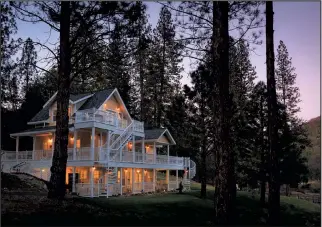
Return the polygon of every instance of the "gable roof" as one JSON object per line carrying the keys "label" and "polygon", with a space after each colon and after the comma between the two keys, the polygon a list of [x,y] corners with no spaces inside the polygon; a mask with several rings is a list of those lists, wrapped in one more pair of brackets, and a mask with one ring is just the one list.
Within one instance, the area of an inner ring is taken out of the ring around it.
{"label": "gable roof", "polygon": [[85,93],[81,94],[70,94],[70,99],[73,103],[74,102],[87,96],[91,95],[91,93]]}
{"label": "gable roof", "polygon": [[[70,101],[75,102],[81,99],[86,99],[86,97],[92,95],[92,96],[87,98],[87,99],[84,103],[79,109],[80,110],[94,108],[98,109],[110,95],[116,89],[107,89],[99,91],[93,93],[71,94],[70,95]],[[33,123],[42,122],[48,120],[49,116],[49,112],[50,106],[49,104],[53,103],[56,99],[57,91],[47,102],[44,106],[43,109],[38,112],[28,123],[33,124]]]}
{"label": "gable roof", "polygon": [[167,134],[168,140],[169,138],[170,143],[175,144],[177,144],[176,143],[170,133],[167,128],[158,128],[154,129],[149,129],[144,131],[145,135],[145,139],[148,140],[156,140],[161,139],[159,138],[165,134]]}
{"label": "gable roof", "polygon": [[166,129],[164,128],[159,128],[157,129],[152,129],[146,130],[144,131],[145,135],[145,139],[148,140],[156,140],[164,133]]}
{"label": "gable roof", "polygon": [[49,111],[50,105],[47,105],[37,113],[30,121],[30,122],[34,122],[45,121],[49,118]]}
{"label": "gable roof", "polygon": [[107,90],[102,90],[95,93],[91,98],[87,99],[83,105],[78,109],[81,110],[82,110],[94,108],[98,109],[112,93],[115,89],[105,89]]}

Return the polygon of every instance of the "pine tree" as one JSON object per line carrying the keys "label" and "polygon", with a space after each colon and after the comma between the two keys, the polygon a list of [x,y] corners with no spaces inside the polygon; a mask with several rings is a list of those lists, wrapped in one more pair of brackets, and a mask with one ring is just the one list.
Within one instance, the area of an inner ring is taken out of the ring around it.
{"label": "pine tree", "polygon": [[280,197],[279,166],[278,154],[277,145],[278,141],[277,114],[277,105],[276,94],[274,60],[274,47],[273,12],[273,2],[266,2],[266,44],[267,78],[268,109],[268,116],[269,150],[269,201],[268,205],[269,217],[269,224],[274,225],[279,224],[280,204]]}
{"label": "pine tree", "polygon": [[211,72],[211,64],[200,64],[195,71],[190,74],[192,81],[192,87],[185,86],[185,92],[188,97],[190,101],[189,110],[193,116],[189,119],[191,132],[192,136],[190,144],[191,149],[194,150],[194,153],[198,154],[196,158],[199,171],[198,175],[201,183],[201,197],[206,198],[207,172],[210,168],[208,168],[209,165],[207,161],[212,153],[213,146],[213,142],[212,138],[214,137],[213,132],[211,114],[211,108],[209,98],[211,97],[212,89],[209,85],[208,81],[211,80],[212,75]]}
{"label": "pine tree", "polygon": [[252,150],[251,163],[248,163],[250,168],[251,166],[255,167],[252,174],[260,183],[260,200],[262,205],[265,206],[266,188],[266,184],[268,181],[267,176],[268,143],[268,138],[267,129],[268,125],[267,116],[267,87],[263,81],[259,81],[254,87],[248,103],[249,107],[249,113],[248,122],[250,126],[252,132],[250,135],[249,144]]}
{"label": "pine tree", "polygon": [[105,83],[106,87],[112,87],[118,89],[123,100],[126,106],[130,106],[130,91],[131,87],[130,80],[130,61],[128,49],[129,45],[123,30],[121,28],[119,22],[116,22],[115,27],[110,39],[110,43],[108,45],[108,49],[106,58],[107,60],[106,64]]}
{"label": "pine tree", "polygon": [[179,65],[183,59],[180,57],[181,49],[181,44],[175,40],[175,27],[172,20],[171,13],[166,7],[162,7],[159,20],[156,27],[153,32],[154,35],[153,40],[153,50],[150,57],[149,67],[155,68],[150,70],[156,71],[149,74],[150,76],[148,86],[152,87],[151,91],[152,91],[150,100],[152,101],[154,115],[154,120],[153,125],[157,127],[163,126],[165,121],[165,114],[169,106],[172,97],[179,91],[182,67]]}
{"label": "pine tree", "polygon": [[50,184],[48,194],[48,198],[55,199],[63,199],[65,196],[66,190],[65,186],[66,170],[68,154],[67,155],[68,135],[69,131],[68,124],[69,118],[68,111],[70,92],[70,84],[71,60],[70,33],[71,5],[67,0],[66,2],[61,2],[60,21],[60,58],[58,70],[58,81],[57,104],[57,113],[55,137],[54,151],[52,161]]}
{"label": "pine tree", "polygon": [[146,121],[146,110],[145,106],[146,96],[146,82],[148,75],[147,68],[149,52],[152,47],[151,26],[148,22],[148,16],[146,10],[146,5],[140,1],[137,1],[134,6],[135,14],[137,17],[135,21],[131,23],[127,32],[130,40],[130,46],[132,50],[131,54],[132,62],[133,85],[131,96],[133,100],[133,104],[135,108],[134,116],[138,116],[141,121]]}
{"label": "pine tree", "polygon": [[[231,115],[231,99],[230,88],[229,65],[229,44],[228,21],[229,6],[228,2],[213,2],[213,33],[212,40],[213,50],[213,78],[216,74],[218,78],[219,102],[219,126],[220,131],[219,135],[219,149],[216,153],[215,157],[216,163],[216,184],[214,200],[215,216],[215,222],[219,224],[232,224],[235,219],[235,202],[236,194],[235,171],[235,156],[231,146],[230,145],[230,139],[231,127],[230,123]],[[217,113],[217,109],[212,111]]]}
{"label": "pine tree", "polygon": [[18,79],[15,73],[16,67],[16,63],[12,57],[17,53],[18,48],[17,44],[17,40],[13,39],[12,35],[16,33],[17,29],[12,7],[11,7],[9,2],[0,2],[0,8],[1,38],[0,44],[1,48],[1,65],[0,63],[1,71],[1,106],[9,110],[12,109],[16,110],[19,106],[19,101],[20,99],[18,91]]}
{"label": "pine tree", "polygon": [[299,88],[295,86],[296,74],[295,69],[292,65],[292,59],[289,55],[286,46],[281,40],[277,50],[277,57],[276,80],[276,88],[278,96],[278,100],[285,106],[286,110],[286,114],[291,118],[296,118],[296,114],[300,111],[298,105],[300,101],[299,96],[300,96],[299,92]]}
{"label": "pine tree", "polygon": [[24,96],[28,91],[30,86],[33,82],[35,79],[37,71],[36,67],[37,55],[32,39],[28,38],[27,38],[23,46],[21,58],[19,62],[19,69],[20,78],[23,82],[22,89]]}
{"label": "pine tree", "polygon": [[309,145],[307,136],[303,129],[303,124],[296,114],[301,110],[298,106],[300,99],[299,89],[295,84],[296,76],[295,69],[292,65],[291,58],[283,41],[280,41],[277,51],[277,57],[276,82],[278,95],[278,99],[282,106],[280,109],[280,114],[283,119],[281,131],[279,135],[280,139],[279,139],[281,166],[281,183],[286,184],[286,195],[289,195],[289,190],[290,184],[295,185],[301,180],[303,180],[307,174],[307,169],[305,164],[307,160],[301,154],[304,147]]}

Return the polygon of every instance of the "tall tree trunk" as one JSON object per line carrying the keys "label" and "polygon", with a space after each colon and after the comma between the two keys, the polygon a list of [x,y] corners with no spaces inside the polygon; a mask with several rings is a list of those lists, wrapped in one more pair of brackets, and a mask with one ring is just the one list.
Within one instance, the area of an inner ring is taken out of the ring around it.
{"label": "tall tree trunk", "polygon": [[143,64],[142,57],[143,59],[142,52],[142,36],[141,38],[142,31],[141,33],[142,29],[141,24],[144,24],[140,21],[142,20],[141,9],[142,2],[140,0],[138,3],[139,5],[140,11],[139,19],[140,17],[139,34],[139,39],[138,43],[139,53],[139,70],[140,88],[140,120],[144,122],[145,121],[144,104],[144,79]]}
{"label": "tall tree trunk", "polygon": [[50,185],[48,194],[48,198],[63,199],[65,195],[66,191],[65,183],[66,179],[66,171],[67,157],[68,135],[69,131],[68,124],[69,119],[68,112],[70,89],[71,54],[69,41],[70,31],[70,13],[71,15],[70,2],[68,1],[62,1],[61,4],[60,27],[60,57],[58,79],[57,107],[56,130],[55,142],[53,158],[51,170]]}
{"label": "tall tree trunk", "polygon": [[266,47],[267,69],[268,109],[268,113],[269,153],[269,192],[268,207],[269,219],[268,221],[270,225],[279,225],[280,201],[279,169],[277,151],[277,131],[276,122],[277,108],[275,80],[274,63],[274,45],[273,40],[274,36],[273,25],[273,1],[266,1]]}
{"label": "tall tree trunk", "polygon": [[207,153],[205,144],[204,142],[201,146],[201,179],[200,178],[201,186],[201,198],[206,198],[207,196],[206,190],[207,184],[207,167],[206,163]]}
{"label": "tall tree trunk", "polygon": [[161,124],[162,114],[164,110],[163,108],[164,106],[163,99],[164,91],[164,87],[165,69],[165,47],[166,43],[165,42],[165,36],[163,33],[163,41],[162,58],[162,66],[161,70],[160,87],[159,99],[158,108],[158,112],[157,121],[158,127],[161,127]]}
{"label": "tall tree trunk", "polygon": [[265,156],[266,158],[265,152],[266,150],[264,144],[264,114],[263,101],[263,96],[261,96],[260,101],[260,125],[261,129],[260,138],[261,157],[260,176],[261,181],[260,184],[260,202],[262,206],[265,206],[266,188],[266,168],[265,162],[266,164]]}
{"label": "tall tree trunk", "polygon": [[214,75],[218,76],[219,90],[219,115],[220,121],[219,123],[220,127],[219,151],[215,152],[217,156],[215,159],[217,163],[216,164],[217,169],[216,174],[216,182],[214,198],[215,218],[215,223],[220,224],[233,224],[235,217],[235,206],[236,188],[234,162],[234,153],[230,146],[230,121],[231,107],[229,85],[229,44],[228,21],[228,14],[229,6],[228,2],[213,2],[213,35],[214,69],[213,71]]}

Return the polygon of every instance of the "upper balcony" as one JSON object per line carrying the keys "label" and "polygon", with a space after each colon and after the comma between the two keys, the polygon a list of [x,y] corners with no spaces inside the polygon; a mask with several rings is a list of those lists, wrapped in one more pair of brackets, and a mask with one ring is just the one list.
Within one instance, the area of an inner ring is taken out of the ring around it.
{"label": "upper balcony", "polygon": [[[75,124],[80,123],[95,122],[104,124],[110,126],[112,126],[118,129],[123,130],[131,123],[127,119],[121,118],[117,112],[109,110],[106,110],[106,111],[93,108],[92,109],[80,110],[76,112],[75,117]],[[133,120],[133,131],[135,132],[144,133],[144,123],[139,121]]]}
{"label": "upper balcony", "polygon": [[[99,147],[94,147],[94,154],[92,153],[92,149],[89,147],[84,147],[73,150],[73,148],[68,148],[68,163],[70,164],[74,162],[85,161],[103,162],[116,163],[149,164],[155,164],[162,165],[173,166],[181,168],[187,166],[187,161],[189,158],[180,157],[163,155],[157,155],[139,152],[121,152],[123,153],[115,152],[107,153],[106,150]],[[4,151],[1,158],[2,161],[16,162],[37,161],[46,161],[51,163],[53,154],[53,150],[36,150],[32,151]]]}

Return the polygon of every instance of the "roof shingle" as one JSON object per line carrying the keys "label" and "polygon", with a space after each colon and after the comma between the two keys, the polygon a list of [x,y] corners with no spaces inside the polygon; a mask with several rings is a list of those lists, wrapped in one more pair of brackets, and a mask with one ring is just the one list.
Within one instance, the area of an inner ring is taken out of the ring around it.
{"label": "roof shingle", "polygon": [[158,139],[164,132],[167,129],[165,128],[160,128],[158,129],[152,129],[146,130],[144,131],[145,135],[145,139],[148,140]]}
{"label": "roof shingle", "polygon": [[112,92],[115,90],[113,89],[108,89],[100,91],[99,91],[94,94],[93,96],[86,100],[84,104],[78,109],[81,110],[82,110],[94,108],[98,109]]}

